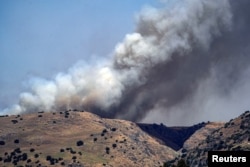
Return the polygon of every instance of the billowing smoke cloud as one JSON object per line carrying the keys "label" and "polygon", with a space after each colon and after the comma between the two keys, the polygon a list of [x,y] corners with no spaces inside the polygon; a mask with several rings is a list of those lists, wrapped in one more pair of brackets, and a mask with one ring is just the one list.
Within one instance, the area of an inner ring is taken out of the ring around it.
{"label": "billowing smoke cloud", "polygon": [[[85,109],[106,117],[127,119],[135,121],[157,119],[163,120],[162,114],[168,120],[178,118],[179,122],[188,119],[187,115],[191,115],[194,122],[205,115],[212,118],[219,113],[228,113],[220,110],[227,109],[227,102],[231,103],[232,99],[239,98],[240,92],[246,92],[239,88],[248,89],[247,81],[249,69],[248,68],[250,46],[250,15],[248,11],[250,4],[247,0],[219,0],[188,0],[181,1],[171,8],[162,8],[158,9],[149,7],[144,9],[137,17],[137,24],[135,33],[127,34],[123,42],[117,44],[113,52],[113,56],[111,60],[102,61],[94,66],[89,66],[83,63],[78,63],[66,73],[59,73],[53,80],[35,79],[31,82],[31,92],[25,92],[20,95],[19,103],[4,111],[10,113],[17,113],[32,112],[40,110],[63,110],[71,108]],[[213,106],[219,102],[225,107],[211,108],[213,110],[218,109],[218,111],[210,111],[209,107]]]}

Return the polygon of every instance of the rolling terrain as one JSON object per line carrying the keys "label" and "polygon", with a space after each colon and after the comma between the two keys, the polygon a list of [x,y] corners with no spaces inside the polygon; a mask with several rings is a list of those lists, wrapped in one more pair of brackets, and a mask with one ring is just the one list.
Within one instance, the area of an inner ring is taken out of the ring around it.
{"label": "rolling terrain", "polygon": [[115,119],[106,119],[85,111],[70,110],[61,112],[40,112],[20,115],[0,116],[0,166],[38,167],[43,166],[93,167],[110,166],[128,167],[132,166],[139,167],[167,166],[171,167],[178,164],[178,162],[184,162],[188,165],[194,167],[199,166],[203,167],[207,166],[206,161],[208,151],[223,150],[246,151],[250,151],[250,112],[247,111],[238,117],[226,123],[222,122],[212,122],[202,123],[188,127],[167,127],[164,125],[135,123],[130,121]]}
{"label": "rolling terrain", "polygon": [[128,121],[112,119],[105,119],[88,112],[68,111],[64,112],[43,112],[20,115],[14,115],[6,117],[0,117],[0,166],[80,166],[161,166],[164,161],[174,158],[178,153],[172,149],[164,145],[159,144],[156,140],[148,135],[139,128],[135,123]]}
{"label": "rolling terrain", "polygon": [[204,127],[197,131],[187,140],[186,140],[179,156],[174,160],[168,162],[164,166],[173,166],[173,164],[177,164],[180,160],[184,160],[187,165],[193,167],[207,167],[207,155],[208,151],[250,151],[250,112],[246,111],[238,117],[230,120],[229,122],[223,123],[210,122]]}

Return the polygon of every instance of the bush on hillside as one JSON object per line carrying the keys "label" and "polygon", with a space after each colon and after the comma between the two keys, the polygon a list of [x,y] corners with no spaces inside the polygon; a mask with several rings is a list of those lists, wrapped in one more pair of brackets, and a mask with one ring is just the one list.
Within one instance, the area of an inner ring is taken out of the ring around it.
{"label": "bush on hillside", "polygon": [[81,146],[85,143],[84,142],[80,140],[79,141],[78,140],[76,144],[77,146]]}

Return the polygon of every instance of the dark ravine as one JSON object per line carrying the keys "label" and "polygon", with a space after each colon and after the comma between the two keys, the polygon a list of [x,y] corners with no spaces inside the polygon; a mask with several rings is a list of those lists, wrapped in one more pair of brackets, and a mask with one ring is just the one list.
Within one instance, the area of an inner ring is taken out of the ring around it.
{"label": "dark ravine", "polygon": [[163,124],[157,125],[159,124],[149,124],[137,123],[137,124],[143,131],[147,133],[151,136],[159,140],[159,142],[160,142],[177,151],[182,148],[185,141],[194,133],[199,129],[205,126],[207,124],[203,122],[204,123],[202,123],[187,127],[168,127]]}

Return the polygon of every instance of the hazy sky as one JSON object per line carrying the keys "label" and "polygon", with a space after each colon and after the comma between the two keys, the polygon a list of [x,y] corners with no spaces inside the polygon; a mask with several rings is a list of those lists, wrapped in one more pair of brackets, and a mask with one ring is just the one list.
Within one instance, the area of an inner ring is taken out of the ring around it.
{"label": "hazy sky", "polygon": [[138,12],[146,5],[158,5],[157,0],[122,0],[120,1],[114,0],[25,0],[1,0],[0,3],[0,88],[0,110],[17,102],[18,94],[23,90],[27,88],[26,84],[31,77],[36,77],[51,78],[59,72],[64,71],[80,60],[90,63],[98,57],[108,56],[112,51],[117,42],[121,41],[126,33],[133,32],[134,27],[135,15]]}
{"label": "hazy sky", "polygon": [[250,23],[249,0],[184,0],[95,0],[0,0],[0,9],[0,114],[17,114],[41,111],[59,111],[75,108],[84,109],[108,118],[117,118],[145,122],[162,122],[168,125],[188,125],[203,121],[225,121],[237,116],[249,108],[250,86],[250,69],[249,65],[250,57],[250,38],[249,31]]}

